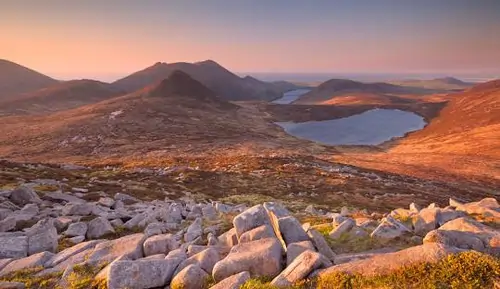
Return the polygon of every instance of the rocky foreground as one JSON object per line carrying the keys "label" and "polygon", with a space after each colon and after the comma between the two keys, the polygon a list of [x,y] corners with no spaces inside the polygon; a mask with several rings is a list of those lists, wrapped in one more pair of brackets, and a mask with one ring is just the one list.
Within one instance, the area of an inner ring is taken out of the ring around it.
{"label": "rocky foreground", "polygon": [[[494,197],[464,204],[451,199],[447,207],[441,208],[434,204],[424,208],[412,203],[408,209],[399,208],[385,215],[344,208],[338,213],[317,210],[311,206],[304,211],[293,213],[278,203],[269,202],[248,208],[244,204],[197,203],[187,196],[174,201],[169,199],[145,202],[121,192],[109,197],[104,191],[99,201],[90,202],[83,199],[87,190],[75,188],[69,193],[51,192],[40,195],[27,184],[11,190],[0,191],[0,281],[0,288],[216,288],[292,288],[349,288],[328,279],[332,274],[345,273],[365,277],[386,275],[409,266],[436,263],[454,254],[472,250],[492,256],[497,271],[486,272],[494,277],[477,283],[466,284],[467,280],[462,281],[463,288],[494,288],[500,274],[500,264],[497,259],[500,255],[500,206]],[[252,282],[262,284],[269,282],[268,287],[251,287]]]}

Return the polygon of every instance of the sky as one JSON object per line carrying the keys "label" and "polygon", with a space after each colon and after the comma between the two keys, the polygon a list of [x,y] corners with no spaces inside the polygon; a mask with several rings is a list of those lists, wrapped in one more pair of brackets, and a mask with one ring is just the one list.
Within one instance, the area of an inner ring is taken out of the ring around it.
{"label": "sky", "polygon": [[86,78],[113,80],[159,62],[190,62],[212,59],[234,72],[370,73],[500,73],[500,0],[494,0],[230,0],[85,0],[79,1],[57,0],[0,0],[0,58],[18,63],[59,79]]}

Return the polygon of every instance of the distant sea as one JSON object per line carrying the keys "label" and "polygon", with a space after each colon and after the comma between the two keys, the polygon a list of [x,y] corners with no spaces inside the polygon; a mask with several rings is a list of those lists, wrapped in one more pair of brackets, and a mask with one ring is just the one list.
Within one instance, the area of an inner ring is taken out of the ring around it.
{"label": "distant sea", "polygon": [[446,74],[434,74],[426,73],[428,74],[406,73],[376,73],[378,74],[370,73],[270,73],[249,72],[245,73],[237,73],[241,76],[251,75],[251,76],[264,81],[275,81],[284,80],[294,82],[322,82],[327,80],[336,78],[339,79],[348,79],[366,82],[376,82],[400,80],[411,79],[419,79],[423,80],[446,77],[454,77],[466,82],[483,82],[500,78],[500,75],[468,74],[458,74],[454,75]]}

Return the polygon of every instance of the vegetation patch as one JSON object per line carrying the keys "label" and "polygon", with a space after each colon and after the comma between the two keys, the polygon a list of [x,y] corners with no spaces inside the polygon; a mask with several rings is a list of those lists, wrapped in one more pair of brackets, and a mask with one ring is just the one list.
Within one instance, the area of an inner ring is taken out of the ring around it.
{"label": "vegetation patch", "polygon": [[33,268],[16,271],[6,275],[0,278],[0,281],[13,282],[18,282],[23,283],[26,287],[26,289],[48,289],[57,288],[57,285],[63,273],[64,272],[57,272],[48,274],[40,275],[36,275],[43,270],[43,267],[36,267],[38,268]]}

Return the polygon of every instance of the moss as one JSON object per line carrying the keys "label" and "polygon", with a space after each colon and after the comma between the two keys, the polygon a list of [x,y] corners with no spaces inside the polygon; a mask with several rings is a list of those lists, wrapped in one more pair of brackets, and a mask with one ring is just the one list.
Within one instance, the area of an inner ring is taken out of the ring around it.
{"label": "moss", "polygon": [[381,288],[396,288],[433,289],[437,288],[450,289],[472,289],[493,288],[493,283],[500,277],[500,259],[498,258],[472,251],[452,255],[450,255],[438,262],[433,264],[427,263],[419,264],[397,270],[386,275],[367,277],[359,275],[349,275],[345,273],[333,273],[319,278],[315,288],[322,289]]}
{"label": "moss", "polygon": [[100,266],[95,266],[88,264],[81,264],[73,266],[73,272],[71,272],[67,278],[68,289],[105,289],[105,284],[101,282],[95,280],[94,277],[108,264],[103,262]]}
{"label": "moss", "polygon": [[143,231],[144,230],[138,227],[134,227],[130,229],[124,226],[118,226],[114,228],[115,233],[111,233],[105,234],[106,235],[100,237],[99,239],[109,239],[111,240],[116,239],[129,235],[137,233],[142,233]]}
{"label": "moss", "polygon": [[62,275],[62,272],[58,272],[42,275],[40,276],[36,274],[40,272],[44,269],[41,267],[36,267],[38,268],[33,268],[16,271],[1,277],[0,281],[15,282],[19,282],[25,284],[27,289],[49,289],[56,288],[59,281]]}

